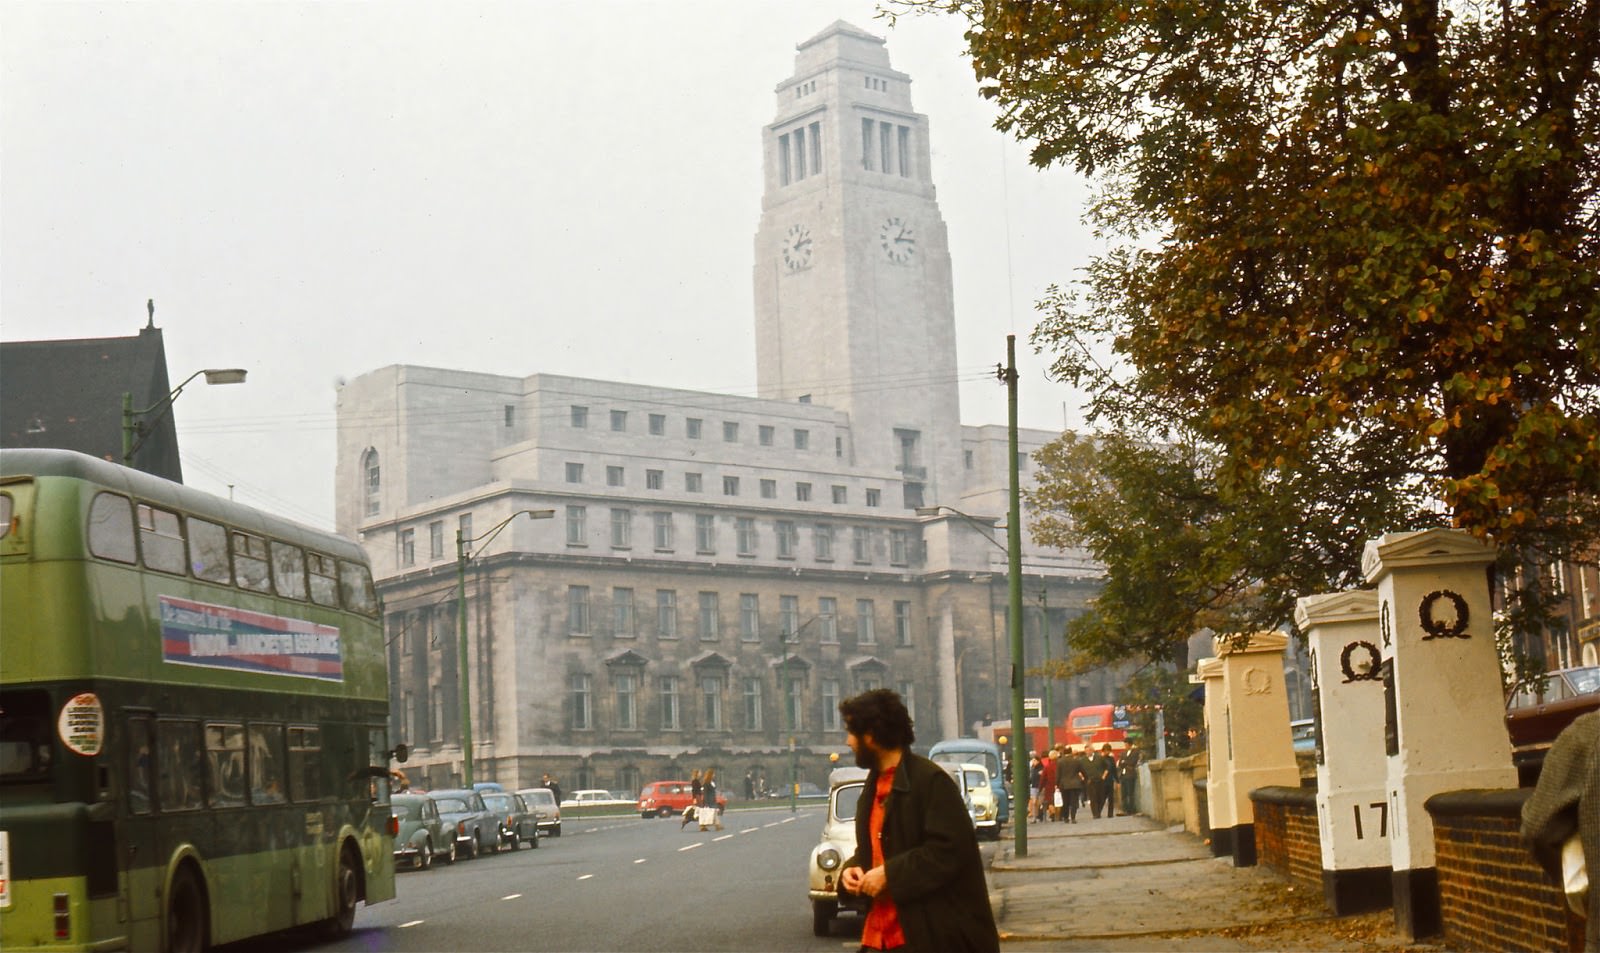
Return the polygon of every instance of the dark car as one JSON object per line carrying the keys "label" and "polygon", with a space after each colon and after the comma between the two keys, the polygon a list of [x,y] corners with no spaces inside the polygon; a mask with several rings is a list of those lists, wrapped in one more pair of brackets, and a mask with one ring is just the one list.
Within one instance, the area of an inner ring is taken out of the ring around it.
{"label": "dark car", "polygon": [[530,810],[520,795],[503,791],[485,791],[480,792],[487,809],[495,815],[499,823],[501,843],[514,851],[524,842],[536,849],[539,845],[536,813]]}
{"label": "dark car", "polygon": [[1600,665],[1558,670],[1524,679],[1515,686],[1507,699],[1505,719],[1515,761],[1521,773],[1536,773],[1547,751],[1559,733],[1578,716],[1600,708]]}
{"label": "dark car", "polygon": [[501,842],[499,821],[487,808],[479,791],[467,789],[430,791],[445,824],[454,830],[459,857],[474,858],[482,851],[498,852]]}
{"label": "dark car", "polygon": [[453,865],[456,858],[456,843],[453,833],[443,821],[433,799],[426,794],[412,793],[397,793],[392,796],[391,805],[399,826],[399,832],[395,838],[394,856],[397,864],[404,862],[428,870],[436,856]]}

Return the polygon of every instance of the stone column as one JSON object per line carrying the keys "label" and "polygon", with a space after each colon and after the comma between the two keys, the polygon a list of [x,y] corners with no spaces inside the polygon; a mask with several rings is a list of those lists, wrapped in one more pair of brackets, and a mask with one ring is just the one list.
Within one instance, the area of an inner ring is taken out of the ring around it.
{"label": "stone column", "polygon": [[1323,888],[1327,907],[1337,916],[1385,908],[1391,904],[1391,849],[1388,836],[1387,769],[1383,753],[1384,713],[1377,593],[1370,589],[1300,597],[1295,612],[1296,625],[1307,634],[1310,653],[1313,700],[1317,729],[1317,810],[1319,822]]}
{"label": "stone column", "polygon": [[1385,743],[1394,911],[1397,928],[1409,941],[1438,933],[1441,926],[1432,824],[1423,802],[1438,792],[1466,789],[1516,788],[1518,783],[1504,721],[1499,664],[1495,648],[1486,567],[1496,558],[1494,549],[1461,530],[1435,530],[1386,535],[1365,545],[1362,568],[1366,580],[1377,587],[1385,705]]}
{"label": "stone column", "polygon": [[1283,658],[1288,638],[1280,632],[1258,632],[1249,635],[1247,640],[1219,636],[1215,641],[1217,654],[1222,662],[1230,745],[1228,790],[1233,807],[1233,859],[1236,867],[1254,866],[1256,859],[1251,791],[1261,787],[1276,785],[1299,787],[1300,777],[1294,754],[1285,684]]}
{"label": "stone column", "polygon": [[1236,824],[1231,790],[1228,785],[1231,774],[1228,768],[1231,762],[1231,745],[1225,692],[1223,684],[1223,661],[1219,658],[1208,658],[1197,662],[1197,676],[1204,686],[1204,718],[1207,735],[1207,823],[1210,831],[1213,856],[1230,856],[1233,852],[1233,831]]}

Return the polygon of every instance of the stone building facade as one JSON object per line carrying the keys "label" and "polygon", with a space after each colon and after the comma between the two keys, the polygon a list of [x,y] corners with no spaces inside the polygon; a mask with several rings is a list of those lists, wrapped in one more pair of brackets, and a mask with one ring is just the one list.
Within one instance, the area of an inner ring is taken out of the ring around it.
{"label": "stone building facade", "polygon": [[[836,702],[867,687],[894,687],[912,704],[921,743],[968,733],[979,720],[1009,711],[1005,514],[1008,454],[1006,427],[960,424],[949,253],[932,185],[925,117],[911,110],[908,77],[891,69],[883,40],[840,22],[798,46],[795,74],[777,87],[778,119],[763,131],[767,189],[756,237],[757,398],[543,374],[517,378],[415,366],[381,367],[340,387],[336,523],[366,545],[387,611],[394,737],[414,748],[408,773],[436,787],[461,779],[464,728],[470,728],[473,778],[527,786],[548,771],[565,786],[637,790],[642,783],[715,766],[733,796],[747,774],[782,788],[791,776],[822,783],[832,754],[847,754]],[[1024,532],[1023,578],[1028,665],[1036,665],[1097,587],[1098,569],[1081,555],[1034,547]],[[1110,700],[1105,679],[1049,685],[1030,677],[1027,694],[1053,693],[1058,717],[1074,704]],[[1018,446],[1025,456],[1059,434],[1024,430]]]}

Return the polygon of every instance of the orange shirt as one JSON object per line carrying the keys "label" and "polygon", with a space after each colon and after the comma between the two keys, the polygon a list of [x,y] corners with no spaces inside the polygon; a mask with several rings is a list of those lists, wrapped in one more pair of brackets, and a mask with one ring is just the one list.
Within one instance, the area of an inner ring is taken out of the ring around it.
{"label": "orange shirt", "polygon": [[[899,921],[896,907],[887,889],[874,898],[863,928],[862,946],[870,949],[887,950],[903,946],[907,943]],[[872,868],[884,865],[884,859],[881,840],[885,813],[885,803],[891,789],[895,769],[891,768],[882,772],[877,780],[869,822]]]}

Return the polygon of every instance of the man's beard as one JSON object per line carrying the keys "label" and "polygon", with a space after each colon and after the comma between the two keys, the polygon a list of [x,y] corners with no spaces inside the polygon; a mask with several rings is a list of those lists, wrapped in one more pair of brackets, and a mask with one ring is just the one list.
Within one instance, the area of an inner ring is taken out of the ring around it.
{"label": "man's beard", "polygon": [[878,754],[863,743],[854,751],[855,759],[857,766],[869,771],[876,770],[879,765]]}

